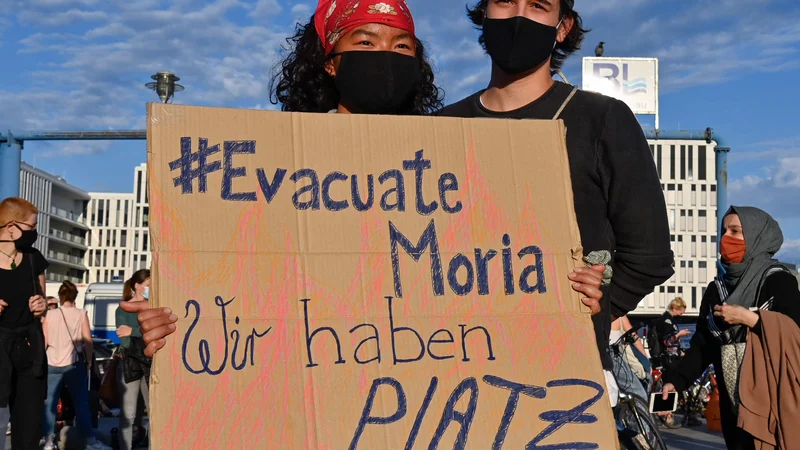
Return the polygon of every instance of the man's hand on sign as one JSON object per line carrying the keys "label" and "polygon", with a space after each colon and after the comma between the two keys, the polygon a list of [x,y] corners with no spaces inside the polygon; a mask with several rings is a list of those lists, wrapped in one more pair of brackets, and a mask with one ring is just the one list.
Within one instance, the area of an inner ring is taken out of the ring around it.
{"label": "man's hand on sign", "polygon": [[146,345],[144,352],[146,356],[151,357],[166,344],[165,338],[175,332],[176,328],[175,324],[178,319],[169,308],[149,308],[148,302],[121,302],[120,308],[129,313],[137,313],[143,339]]}
{"label": "man's hand on sign", "polygon": [[569,279],[573,282],[572,289],[586,296],[582,300],[583,304],[590,308],[593,316],[601,312],[600,300],[604,297],[601,289],[605,267],[604,265],[596,265],[586,268],[578,268],[569,275]]}
{"label": "man's hand on sign", "polygon": [[0,299],[0,314],[1,316],[4,310],[4,309],[8,307],[8,302],[7,304],[4,300]]}

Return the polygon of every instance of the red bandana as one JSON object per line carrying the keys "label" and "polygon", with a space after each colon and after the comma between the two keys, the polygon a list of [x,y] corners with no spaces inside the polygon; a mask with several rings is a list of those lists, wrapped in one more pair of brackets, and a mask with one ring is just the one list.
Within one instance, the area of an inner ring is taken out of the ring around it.
{"label": "red bandana", "polygon": [[415,36],[415,29],[413,19],[405,0],[320,0],[314,16],[316,30],[325,48],[326,55],[331,53],[337,42],[344,34],[357,27],[365,24],[374,23],[382,24],[404,30]]}

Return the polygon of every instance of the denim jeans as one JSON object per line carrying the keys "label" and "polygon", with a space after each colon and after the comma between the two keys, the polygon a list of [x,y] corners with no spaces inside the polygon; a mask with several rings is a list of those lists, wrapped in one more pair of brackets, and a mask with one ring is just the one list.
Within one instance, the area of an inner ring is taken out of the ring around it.
{"label": "denim jeans", "polygon": [[79,434],[84,439],[95,438],[95,433],[91,423],[91,414],[88,401],[88,381],[87,366],[81,361],[70,366],[62,367],[48,366],[48,386],[44,425],[44,436],[50,436],[55,434],[55,424],[57,409],[62,387],[66,387],[70,395],[75,412],[76,423]]}

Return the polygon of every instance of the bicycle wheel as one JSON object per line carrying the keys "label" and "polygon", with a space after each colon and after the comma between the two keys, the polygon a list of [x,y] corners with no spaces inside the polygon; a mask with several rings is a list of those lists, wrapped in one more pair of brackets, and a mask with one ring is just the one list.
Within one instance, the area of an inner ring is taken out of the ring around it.
{"label": "bicycle wheel", "polygon": [[629,433],[621,435],[621,440],[626,449],[637,450],[668,450],[660,435],[657,427],[649,411],[648,406],[644,400],[634,395],[633,399],[625,403],[620,413],[620,419],[625,429],[633,431],[633,434]]}
{"label": "bicycle wheel", "polygon": [[[660,413],[652,413],[653,421],[660,424],[669,429],[678,429],[683,426],[688,416],[684,411],[686,407],[684,396],[679,393],[678,407],[676,411],[670,414]],[[662,393],[664,381],[660,378],[657,383],[654,384],[651,390],[651,393]],[[649,403],[647,409],[649,413]]]}

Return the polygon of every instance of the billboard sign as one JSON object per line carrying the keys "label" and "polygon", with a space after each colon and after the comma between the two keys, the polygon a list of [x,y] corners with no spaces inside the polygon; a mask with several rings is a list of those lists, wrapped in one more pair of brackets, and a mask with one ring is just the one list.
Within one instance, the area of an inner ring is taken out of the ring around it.
{"label": "billboard sign", "polygon": [[588,57],[583,59],[583,89],[616,98],[626,103],[635,114],[649,114],[658,115],[658,60],[654,58],[618,58]]}

